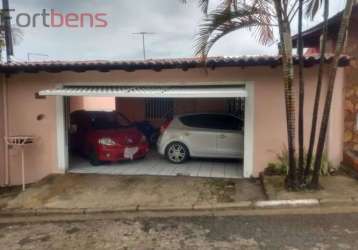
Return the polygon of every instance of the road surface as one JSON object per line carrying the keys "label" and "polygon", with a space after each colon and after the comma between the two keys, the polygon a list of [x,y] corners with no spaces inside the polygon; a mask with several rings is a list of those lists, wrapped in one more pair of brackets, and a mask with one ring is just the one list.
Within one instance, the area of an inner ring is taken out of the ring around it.
{"label": "road surface", "polygon": [[8,250],[17,249],[49,249],[54,250],[61,249],[76,249],[80,250],[101,249],[166,249],[170,250],[183,249],[253,249],[285,249],[289,250],[300,249],[305,250],[310,249],[314,250],[358,249],[358,214],[354,213],[346,214],[284,215],[274,215],[215,217],[211,216],[203,217],[146,218],[89,221],[0,225],[0,249]]}

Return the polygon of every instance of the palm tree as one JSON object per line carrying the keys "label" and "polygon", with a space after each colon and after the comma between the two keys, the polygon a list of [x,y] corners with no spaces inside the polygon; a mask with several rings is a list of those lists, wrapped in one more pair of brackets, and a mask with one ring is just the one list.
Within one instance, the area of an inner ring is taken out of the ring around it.
{"label": "palm tree", "polygon": [[[23,40],[23,31],[20,29],[16,27],[12,27],[11,29],[12,35],[13,44],[17,45],[18,44]],[[3,27],[0,27],[0,61],[2,61],[3,57],[2,58],[3,52],[3,51],[6,47],[5,36],[5,31]]]}
{"label": "palm tree", "polygon": [[299,172],[298,179],[301,185],[304,179],[304,98],[305,94],[304,77],[304,71],[303,73],[304,65],[304,59],[303,50],[304,48],[302,31],[303,33],[303,6],[304,0],[299,0],[298,15],[298,44],[299,70],[298,76],[299,78],[299,106],[298,129],[299,153],[298,170],[298,174]]}
{"label": "palm tree", "polygon": [[[306,164],[304,167],[304,118],[303,114],[304,106],[304,79],[303,70],[304,64],[302,31],[303,9],[305,4],[307,8],[307,15],[313,18],[323,4],[323,0],[240,0],[222,0],[221,4],[213,11],[208,14],[209,0],[199,0],[199,4],[206,15],[200,30],[196,46],[196,54],[202,56],[203,60],[206,60],[208,53],[216,42],[226,35],[237,30],[247,28],[254,31],[261,43],[266,44],[274,40],[273,28],[278,26],[280,43],[279,52],[282,57],[284,87],[285,91],[285,101],[288,144],[289,171],[286,182],[288,188],[294,189],[305,184],[310,172],[315,142],[318,117],[319,103],[323,81],[323,75],[328,26],[329,0],[324,0],[324,24],[320,63],[318,74],[318,80],[313,111],[311,134]],[[314,172],[311,187],[317,187],[325,141],[334,86],[334,82],[338,65],[339,58],[344,46],[345,32],[348,26],[348,21],[343,19],[336,52],[335,59],[330,72],[327,95],[321,127],[320,135],[317,148]],[[293,87],[294,72],[291,33],[291,23],[298,11],[298,25],[299,87],[299,121],[298,125],[299,145],[299,158],[298,177],[295,156],[295,103]],[[349,18],[354,0],[347,0],[347,5],[345,11],[345,18]]]}
{"label": "palm tree", "polygon": [[10,25],[11,29],[11,35],[12,33],[11,39],[12,37],[12,43],[16,45],[17,44],[21,42],[23,38],[23,32],[20,28],[14,27],[11,26],[11,24],[6,22],[6,18],[9,14],[3,10],[0,10],[0,61],[2,61],[3,57],[2,58],[3,51],[6,47],[6,40],[5,36],[6,32],[6,25]]}
{"label": "palm tree", "polygon": [[[321,42],[320,49],[320,62],[318,72],[318,80],[316,89],[315,98],[313,109],[310,138],[309,142],[309,146],[304,174],[304,178],[303,182],[306,183],[311,170],[312,159],[316,137],[317,126],[319,106],[321,95],[322,84],[323,82],[324,64],[326,48],[327,39],[328,35],[328,28],[329,6],[329,0],[324,0],[324,22]],[[313,19],[321,5],[323,0],[318,0],[311,2],[307,9],[307,15],[312,19]]]}
{"label": "palm tree", "polygon": [[293,89],[294,72],[293,61],[292,40],[291,38],[292,36],[290,24],[290,18],[288,7],[288,1],[274,0],[274,4],[276,11],[276,15],[279,29],[281,46],[280,51],[282,56],[283,70],[283,77],[285,89],[286,118],[287,123],[288,145],[289,169],[287,181],[287,187],[290,189],[296,189],[297,187],[296,165],[295,154],[295,105]]}
{"label": "palm tree", "polygon": [[347,38],[347,34],[350,22],[351,15],[353,6],[357,0],[347,0],[345,8],[343,14],[337,41],[336,46],[335,55],[329,71],[328,87],[326,97],[320,131],[317,147],[316,154],[316,159],[314,165],[314,170],[311,183],[311,186],[314,190],[319,188],[319,175],[324,148],[326,140],[327,130],[330,117],[330,114],[334,89],[336,76],[338,68],[340,57],[345,47],[345,43]]}
{"label": "palm tree", "polygon": [[224,1],[213,11],[206,16],[200,30],[196,48],[196,54],[202,56],[205,60],[213,45],[221,38],[226,35],[239,29],[248,28],[255,31],[258,36],[258,39],[261,43],[266,44],[274,40],[273,27],[278,27],[280,36],[280,45],[279,51],[282,57],[284,86],[286,114],[287,131],[288,139],[289,171],[288,177],[286,182],[289,189],[296,189],[297,185],[295,150],[295,101],[293,87],[294,74],[291,32],[291,22],[296,12],[296,4],[290,5],[288,0],[284,1],[278,0],[267,1],[263,0],[255,0],[250,3],[247,1],[230,0],[232,1]]}

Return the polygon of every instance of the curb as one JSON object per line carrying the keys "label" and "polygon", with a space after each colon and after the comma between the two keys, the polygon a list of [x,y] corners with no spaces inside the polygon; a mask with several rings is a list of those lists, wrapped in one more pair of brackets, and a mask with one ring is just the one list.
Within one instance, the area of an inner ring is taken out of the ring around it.
{"label": "curb", "polygon": [[54,215],[79,215],[102,214],[124,213],[147,212],[179,212],[202,211],[216,211],[220,210],[243,209],[253,209],[253,202],[247,201],[243,201],[245,202],[229,203],[216,204],[206,205],[198,205],[175,207],[166,207],[144,206],[136,205],[138,206],[127,207],[112,209],[89,208],[79,209],[54,209],[50,208],[30,209],[0,209],[0,217],[4,217],[7,216],[11,217],[18,216],[31,216]]}
{"label": "curb", "polygon": [[321,206],[337,206],[358,205],[356,198],[334,199],[324,198],[326,199],[320,199],[319,201]]}
{"label": "curb", "polygon": [[320,205],[320,201],[317,199],[304,199],[300,200],[279,200],[263,201],[259,201],[255,202],[254,207],[257,208],[287,208],[294,207],[292,208],[303,207],[311,207],[318,206]]}
{"label": "curb", "polygon": [[35,216],[58,215],[79,215],[104,214],[127,213],[150,212],[195,212],[210,212],[230,210],[239,210],[272,209],[293,208],[316,207],[332,207],[357,206],[358,209],[358,197],[354,198],[346,199],[312,199],[290,200],[251,201],[246,201],[233,203],[208,204],[176,207],[166,207],[144,206],[139,205],[135,206],[112,209],[89,208],[81,209],[53,209],[49,208],[31,209],[0,209],[0,217],[16,217]]}

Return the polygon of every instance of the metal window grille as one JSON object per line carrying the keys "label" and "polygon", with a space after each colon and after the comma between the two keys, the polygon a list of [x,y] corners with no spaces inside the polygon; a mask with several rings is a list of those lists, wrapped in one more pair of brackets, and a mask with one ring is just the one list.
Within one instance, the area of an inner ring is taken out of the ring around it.
{"label": "metal window grille", "polygon": [[167,118],[173,117],[174,113],[174,100],[169,98],[149,98],[145,99],[145,116],[147,120],[151,120]]}
{"label": "metal window grille", "polygon": [[245,98],[234,98],[227,100],[227,107],[226,109],[228,113],[232,114],[241,118],[244,119],[245,115]]}

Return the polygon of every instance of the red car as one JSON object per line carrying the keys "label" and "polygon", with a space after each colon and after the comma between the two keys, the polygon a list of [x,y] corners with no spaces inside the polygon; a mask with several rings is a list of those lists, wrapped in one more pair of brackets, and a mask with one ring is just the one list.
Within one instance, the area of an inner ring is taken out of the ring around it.
{"label": "red car", "polygon": [[124,126],[119,123],[120,119],[115,112],[104,112],[76,111],[71,113],[70,144],[70,149],[83,155],[89,158],[91,164],[96,166],[106,162],[115,162],[123,160],[131,160],[144,158],[149,151],[149,145],[144,135],[136,128],[132,126]]}

